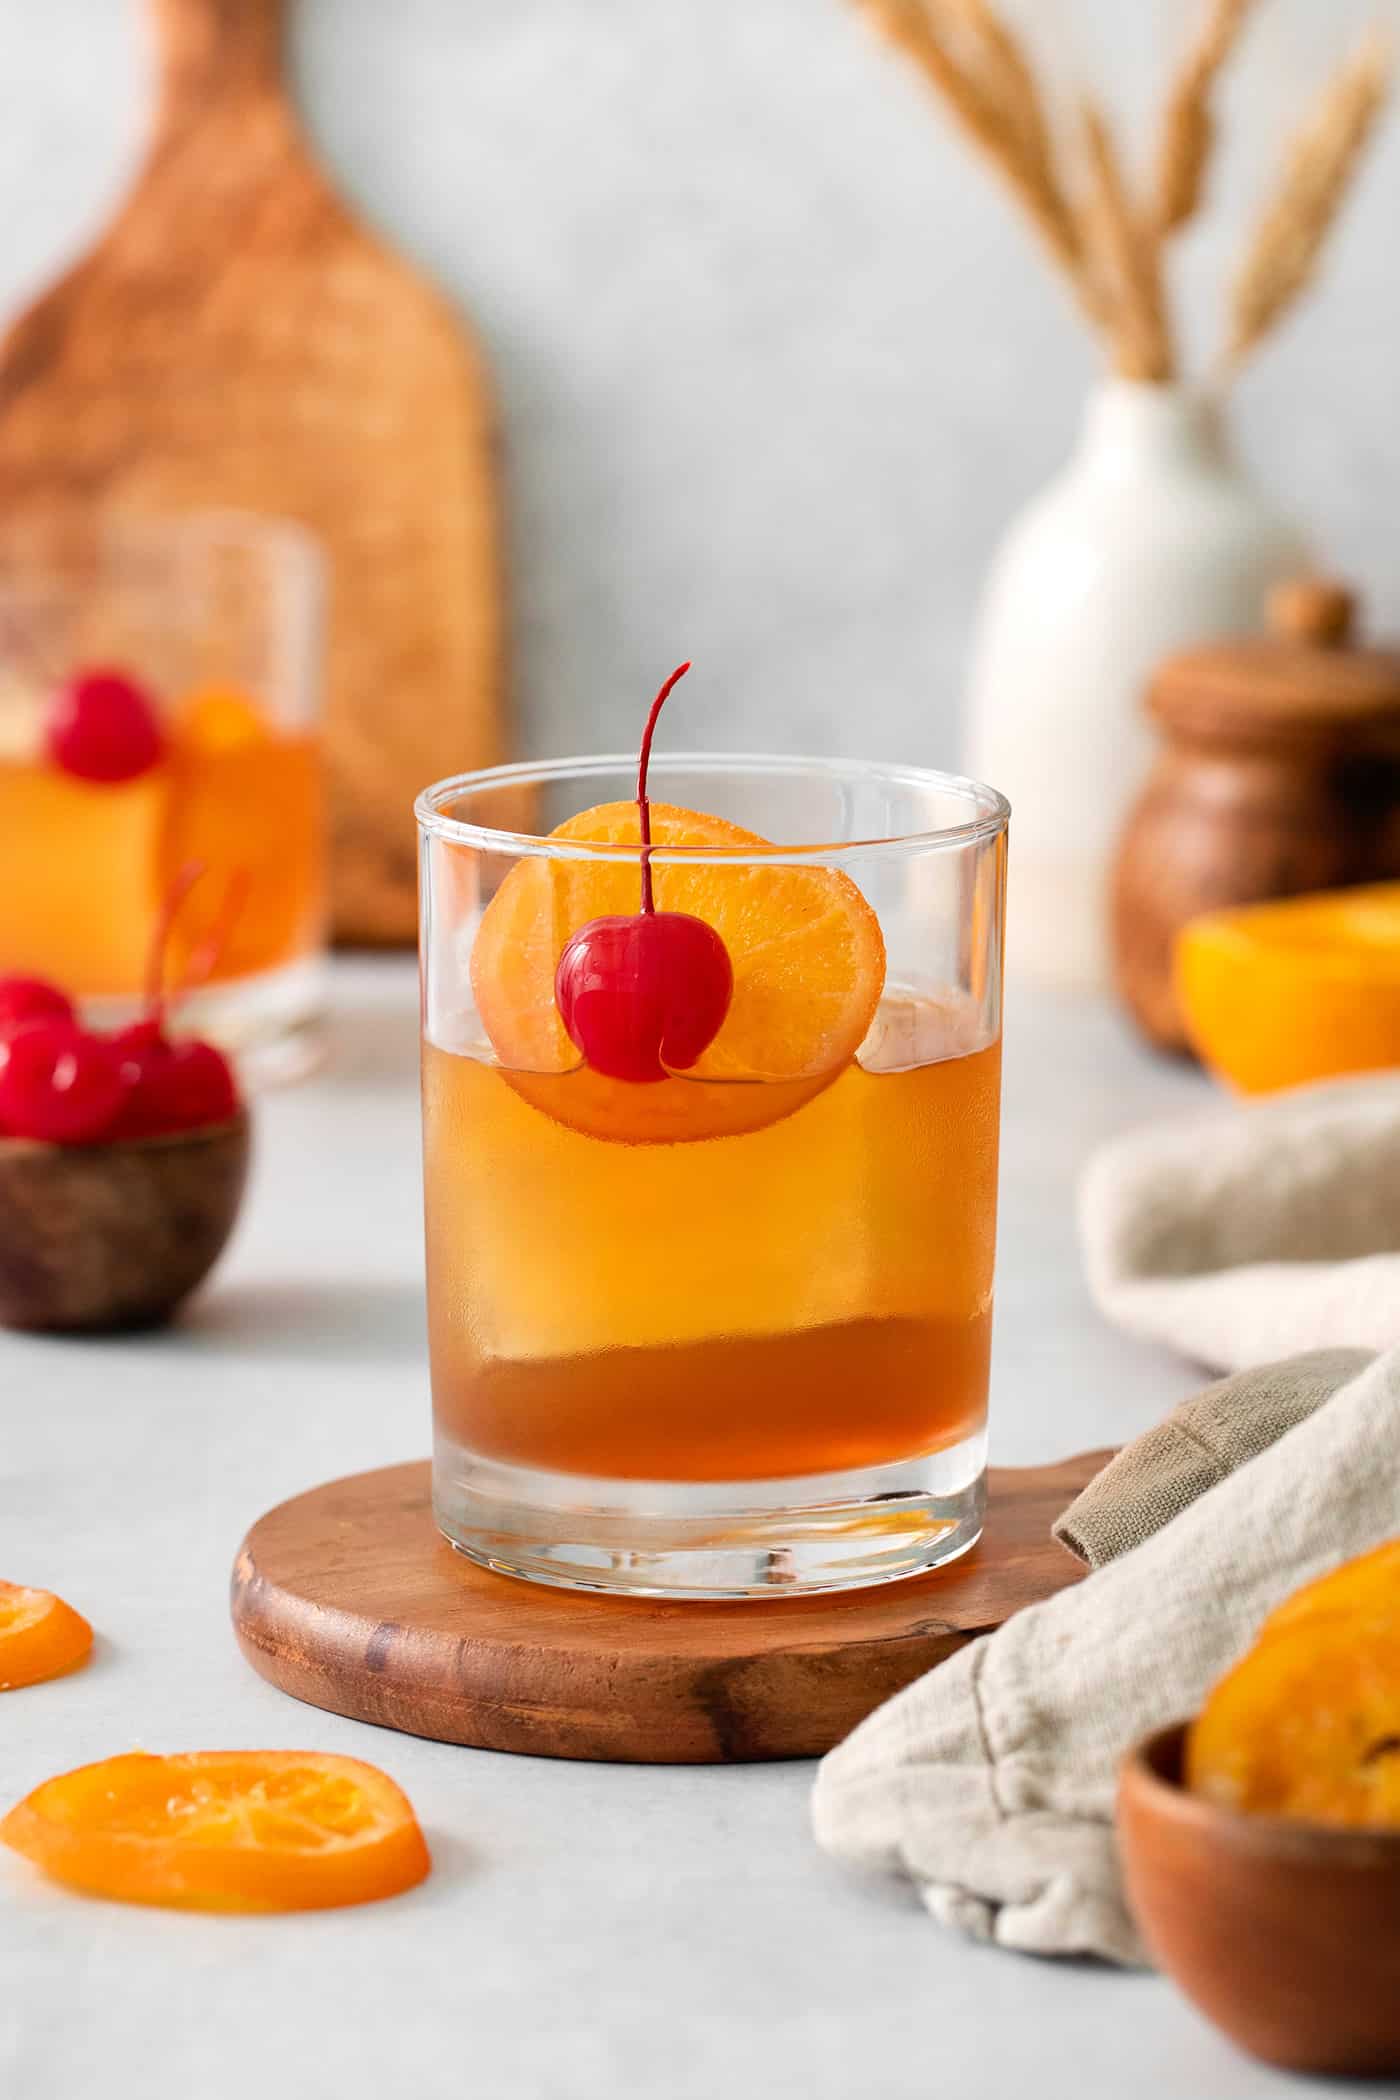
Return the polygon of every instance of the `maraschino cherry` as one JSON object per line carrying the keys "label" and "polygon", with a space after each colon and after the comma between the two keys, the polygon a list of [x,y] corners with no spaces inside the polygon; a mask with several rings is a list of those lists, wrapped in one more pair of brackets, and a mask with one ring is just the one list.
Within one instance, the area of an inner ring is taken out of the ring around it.
{"label": "maraschino cherry", "polygon": [[[0,1133],[56,1144],[81,1145],[176,1133],[230,1121],[239,1107],[239,1090],[228,1062],[214,1045],[195,1038],[172,1043],[166,1035],[165,957],[176,916],[204,869],[196,862],[179,871],[167,894],[153,938],[148,984],[148,1011],[143,1019],[109,1036],[82,1029],[67,995],[41,978],[0,976]],[[188,968],[181,990],[204,979],[215,966],[243,900],[244,880],[235,876],[214,927]]]}
{"label": "maraschino cherry", "polygon": [[14,1135],[56,1144],[83,1145],[108,1135],[123,1099],[123,1081],[118,1058],[111,1040],[82,1030],[70,1019],[39,1019],[0,1040],[0,1127]]}
{"label": "maraschino cherry", "polygon": [[53,695],[45,730],[45,745],[50,762],[63,771],[88,782],[113,785],[135,780],[157,764],[165,752],[165,738],[154,702],[144,688],[120,670],[90,669],[76,673]]}
{"label": "maraschino cherry", "polygon": [[40,978],[21,975],[0,976],[0,1040],[20,1029],[41,1021],[62,1021],[75,1024],[76,1018],[72,1002],[59,988]]}
{"label": "maraschino cherry", "polygon": [[641,743],[637,791],[641,845],[641,901],[638,915],[610,915],[590,921],[573,934],[560,956],[555,979],[555,999],[567,1033],[592,1068],[605,1076],[635,1083],[653,1083],[694,1064],[722,1027],[733,994],[733,971],[728,952],[714,927],[689,914],[656,911],[651,868],[652,835],[647,783],[652,740],[659,715],[672,689],[691,666],[686,662],[667,678],[651,707]]}

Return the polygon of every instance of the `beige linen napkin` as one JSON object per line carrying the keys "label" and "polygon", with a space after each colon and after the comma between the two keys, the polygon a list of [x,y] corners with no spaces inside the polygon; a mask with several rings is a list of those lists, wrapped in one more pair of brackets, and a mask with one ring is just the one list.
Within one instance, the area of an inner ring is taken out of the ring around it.
{"label": "beige linen napkin", "polygon": [[1157,1124],[1104,1148],[1091,1164],[1081,1189],[1080,1222],[1090,1288],[1101,1311],[1117,1324],[1225,1371],[1295,1352],[1342,1345],[1381,1351],[1400,1344],[1400,1074],[1387,1074],[1293,1091],[1254,1105],[1223,1107],[1201,1118]]}
{"label": "beige linen napkin", "polygon": [[1054,1537],[1091,1568],[1101,1567],[1144,1541],[1232,1471],[1260,1453],[1313,1412],[1372,1360],[1369,1351],[1325,1350],[1268,1365],[1220,1381],[1179,1405],[1162,1422],[1119,1451],[1094,1477],[1052,1526]]}
{"label": "beige linen napkin", "polygon": [[[1353,1374],[1352,1360],[1339,1355],[1331,1370],[1340,1388],[1268,1448],[1212,1487],[1151,1537],[1078,1585],[1018,1614],[997,1632],[970,1644],[875,1712],[819,1768],[812,1809],[818,1841],[845,1860],[907,1874],[936,1919],[1022,1952],[1097,1955],[1127,1964],[1144,1958],[1121,1893],[1112,1827],[1115,1774],[1125,1748],[1141,1734],[1194,1711],[1208,1686],[1246,1649],[1265,1614],[1301,1583],[1400,1530],[1400,1349]],[[1317,1389],[1317,1359],[1301,1374]]]}

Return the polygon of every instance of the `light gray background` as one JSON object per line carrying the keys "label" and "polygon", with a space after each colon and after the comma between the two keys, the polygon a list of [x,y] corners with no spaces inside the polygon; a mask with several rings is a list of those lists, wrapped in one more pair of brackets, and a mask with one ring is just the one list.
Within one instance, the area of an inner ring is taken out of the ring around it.
{"label": "light gray background", "polygon": [[[520,741],[533,752],[632,743],[643,699],[683,653],[703,671],[687,694],[685,742],[822,749],[950,763],[957,756],[959,682],[975,587],[999,528],[1066,453],[1094,361],[1059,287],[910,72],[840,0],[294,0],[294,61],[309,125],[348,194],[472,312],[494,360],[508,445]],[[1400,459],[1395,376],[1400,356],[1400,126],[1373,161],[1329,263],[1324,294],[1249,375],[1238,400],[1242,443],[1331,555],[1368,586],[1376,616],[1400,624],[1393,518]],[[16,304],[100,224],[136,159],[145,116],[138,0],[0,0],[0,308]],[[1369,12],[1363,0],[1263,0],[1230,97],[1230,149],[1216,209],[1181,257],[1192,321],[1203,341],[1219,326],[1221,275],[1280,134],[1339,40]],[[1102,79],[1134,132],[1192,0],[1023,0],[1063,89],[1081,68]]]}

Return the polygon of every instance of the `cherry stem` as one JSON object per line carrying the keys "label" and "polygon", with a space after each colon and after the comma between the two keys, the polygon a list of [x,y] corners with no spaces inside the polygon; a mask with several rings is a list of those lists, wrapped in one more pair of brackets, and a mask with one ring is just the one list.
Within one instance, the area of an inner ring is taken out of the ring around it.
{"label": "cherry stem", "polygon": [[247,902],[251,886],[251,878],[247,867],[239,867],[232,874],[226,887],[222,904],[206,937],[190,958],[179,987],[180,996],[186,994],[207,982],[219,964]]}
{"label": "cherry stem", "polygon": [[163,1024],[166,1003],[165,979],[168,944],[178,915],[190,893],[206,872],[204,862],[190,861],[178,870],[166,892],[154,927],[147,969],[146,998],[149,1020]]}
{"label": "cherry stem", "polygon": [[647,793],[647,782],[653,736],[662,708],[675,686],[692,666],[687,659],[665,681],[652,704],[643,734],[640,751],[637,795],[640,823],[641,855],[641,910],[643,914],[653,914],[655,909],[651,865],[652,842],[650,808]]}
{"label": "cherry stem", "polygon": [[[147,1018],[162,1026],[170,999],[165,986],[169,943],[179,916],[192,892],[207,872],[206,863],[196,860],[185,863],[174,876],[163,900],[153,933],[146,982]],[[205,983],[212,974],[228,944],[239,916],[246,905],[250,884],[249,870],[240,866],[229,879],[221,905],[203,941],[193,950],[173,996],[178,999]]]}

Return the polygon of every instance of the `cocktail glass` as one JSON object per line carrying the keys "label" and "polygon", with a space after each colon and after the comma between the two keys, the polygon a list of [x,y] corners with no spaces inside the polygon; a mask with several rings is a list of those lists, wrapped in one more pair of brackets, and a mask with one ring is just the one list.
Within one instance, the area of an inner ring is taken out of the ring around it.
{"label": "cocktail glass", "polygon": [[[183,873],[202,871],[179,915],[167,958],[173,986],[192,968],[199,981],[178,1004],[178,1025],[211,1037],[239,1055],[246,1079],[290,1077],[315,1059],[323,994],[325,818],[317,724],[321,688],[323,564],[316,544],[299,526],[220,512],[109,528],[39,549],[0,546],[0,971],[55,980],[100,1024],[118,1024],[139,1010],[158,916]],[[112,674],[135,685],[159,722],[158,748],[134,775],[113,779],[83,778],[55,755],[52,728],[60,695],[85,678]]]}
{"label": "cocktail glass", "polygon": [[473,1560],[546,1583],[638,1594],[736,1598],[845,1588],[915,1574],[966,1551],[982,1528],[996,1205],[1007,804],[976,782],[891,765],[689,755],[652,764],[655,907],[702,918],[720,932],[733,963],[734,1000],[713,1045],[686,1069],[640,1084],[593,1069],[559,1022],[553,974],[570,936],[601,914],[636,912],[641,870],[634,765],[615,757],[511,767],[443,781],[420,797],[426,1216],[437,1523]]}

